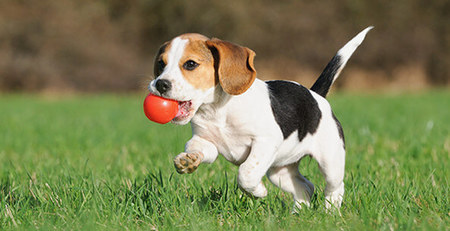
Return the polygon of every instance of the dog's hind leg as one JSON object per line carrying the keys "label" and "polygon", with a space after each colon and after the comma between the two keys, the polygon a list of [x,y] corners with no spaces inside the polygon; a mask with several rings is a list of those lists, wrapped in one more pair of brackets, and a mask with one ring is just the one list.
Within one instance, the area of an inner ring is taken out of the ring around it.
{"label": "dog's hind leg", "polygon": [[325,193],[325,204],[327,209],[331,209],[333,207],[340,208],[343,199],[344,191],[344,185],[343,178],[344,180],[345,162],[345,151],[344,147],[339,147],[333,150],[327,147],[328,156],[325,158],[315,159],[318,161],[319,167],[324,177],[326,182]]}
{"label": "dog's hind leg", "polygon": [[304,204],[308,206],[310,205],[310,201],[314,191],[314,185],[303,176],[299,172],[298,168],[299,162],[281,167],[275,167],[268,169],[267,176],[272,183],[283,190],[292,194],[294,199],[294,213],[296,208],[301,209],[301,205]]}

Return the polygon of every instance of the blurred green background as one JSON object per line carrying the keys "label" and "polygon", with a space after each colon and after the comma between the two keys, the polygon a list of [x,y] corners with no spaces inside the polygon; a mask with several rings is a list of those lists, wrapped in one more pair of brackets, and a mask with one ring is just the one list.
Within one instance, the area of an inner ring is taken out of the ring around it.
{"label": "blurred green background", "polygon": [[143,90],[152,76],[153,58],[158,47],[165,41],[185,32],[196,32],[234,42],[253,49],[257,55],[255,63],[260,79],[289,79],[298,81],[309,87],[335,52],[351,38],[367,26],[375,26],[364,43],[354,55],[344,73],[345,77],[336,82],[336,89],[367,90],[414,90],[433,87],[448,87],[450,83],[449,73],[450,59],[450,28],[449,24],[450,2],[446,0],[359,1],[355,0],[296,1],[240,0],[218,1],[194,0],[103,0],[99,1],[77,0],[1,0],[0,8],[0,91],[65,92],[126,92]]}

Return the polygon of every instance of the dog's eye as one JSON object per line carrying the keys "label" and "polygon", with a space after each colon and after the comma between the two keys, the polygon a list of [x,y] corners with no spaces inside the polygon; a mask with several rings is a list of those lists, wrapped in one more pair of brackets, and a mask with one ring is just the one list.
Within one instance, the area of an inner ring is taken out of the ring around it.
{"label": "dog's eye", "polygon": [[190,60],[186,61],[183,65],[183,68],[189,71],[191,71],[195,69],[195,68],[199,66],[199,64],[192,60]]}
{"label": "dog's eye", "polygon": [[166,65],[164,61],[163,60],[159,60],[157,64],[157,71],[158,75],[162,73],[163,72]]}

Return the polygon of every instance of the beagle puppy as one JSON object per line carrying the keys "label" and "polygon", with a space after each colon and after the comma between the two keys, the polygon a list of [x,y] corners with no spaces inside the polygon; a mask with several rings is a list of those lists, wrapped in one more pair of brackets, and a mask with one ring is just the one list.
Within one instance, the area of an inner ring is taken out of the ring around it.
{"label": "beagle puppy", "polygon": [[174,164],[177,172],[181,174],[194,172],[201,163],[213,163],[220,152],[226,159],[239,167],[237,181],[243,191],[256,197],[263,197],[268,194],[262,180],[265,174],[274,185],[293,195],[294,208],[301,208],[301,204],[309,205],[314,191],[314,185],[300,174],[298,167],[301,159],[308,155],[316,159],[326,181],[325,195],[327,208],[335,207],[339,208],[342,202],[344,193],[344,184],[345,148],[343,131],[340,123],[334,115],[325,96],[352,54],[364,39],[367,33],[373,27],[368,27],[343,46],[328,64],[310,90],[295,82],[277,80],[271,81],[264,81],[257,79],[254,64],[255,53],[248,48],[214,38],[210,39],[200,34],[183,34],[162,45],[157,54],[154,65],[154,74],[156,78],[149,83],[149,89],[152,94],[179,101],[179,112],[171,122],[175,124],[183,125],[191,122],[193,137],[186,143],[185,151],[175,157]]}

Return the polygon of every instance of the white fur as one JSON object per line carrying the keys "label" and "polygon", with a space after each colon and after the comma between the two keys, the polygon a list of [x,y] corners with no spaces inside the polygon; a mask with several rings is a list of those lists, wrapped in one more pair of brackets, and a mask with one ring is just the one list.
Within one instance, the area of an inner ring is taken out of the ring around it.
{"label": "white fur", "polygon": [[[219,152],[229,161],[239,166],[238,182],[241,188],[247,192],[259,197],[265,196],[267,192],[261,181],[263,176],[267,174],[272,183],[293,194],[297,208],[302,203],[308,204],[314,189],[313,185],[298,173],[298,161],[306,155],[311,155],[317,160],[327,182],[326,196],[328,208],[333,204],[338,207],[342,201],[343,191],[343,179],[345,152],[336,124],[332,116],[330,107],[327,101],[316,93],[311,92],[318,103],[323,116],[315,134],[309,134],[300,142],[298,138],[298,133],[294,132],[285,141],[280,128],[276,122],[271,108],[268,89],[265,82],[257,79],[248,91],[238,96],[223,95],[217,102],[202,105],[191,122],[194,136],[186,145],[186,153],[202,152],[205,156],[202,162],[209,163],[215,160]],[[216,89],[216,94],[222,94],[220,89]]]}
{"label": "white fur", "polygon": [[367,33],[372,29],[373,29],[373,26],[369,26],[371,27],[368,27],[359,33],[340,49],[337,53],[342,56],[345,57],[346,62],[354,52],[364,39]]}

